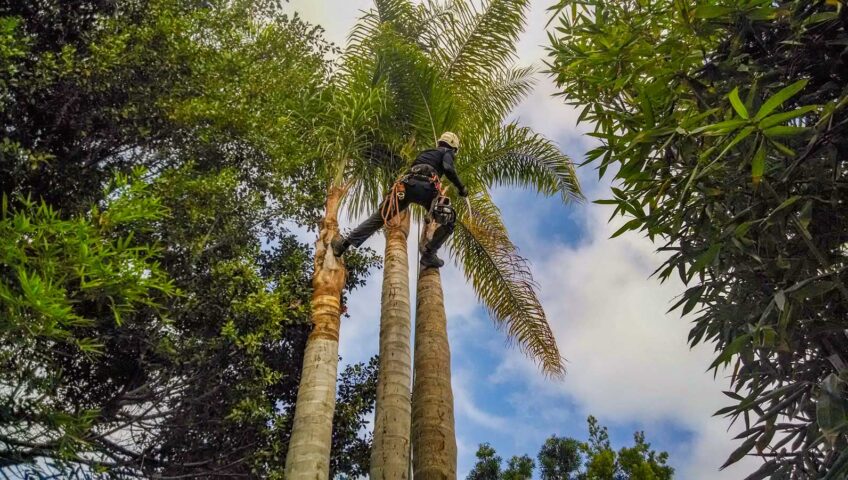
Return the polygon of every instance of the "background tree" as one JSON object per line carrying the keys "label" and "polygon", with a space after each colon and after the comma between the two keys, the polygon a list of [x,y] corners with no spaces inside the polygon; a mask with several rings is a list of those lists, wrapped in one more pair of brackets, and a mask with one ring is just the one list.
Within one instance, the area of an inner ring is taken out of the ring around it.
{"label": "background tree", "polygon": [[501,477],[504,480],[531,480],[536,463],[527,455],[523,455],[521,456],[513,456],[508,460],[507,467],[504,471]]}
{"label": "background tree", "polygon": [[845,165],[848,152],[848,57],[846,51],[848,12],[844,1],[687,1],[653,0],[612,2],[560,2],[557,35],[551,38],[551,72],[569,102],[582,108],[580,120],[592,123],[601,145],[586,155],[603,172],[613,170],[618,184],[609,203],[629,219],[615,235],[631,230],[645,231],[669,257],[656,271],[663,281],[676,273],[689,287],[674,307],[695,316],[689,343],[713,342],[718,356],[710,367],[732,366],[730,405],[716,413],[744,422],[741,445],[730,455],[725,466],[749,454],[760,455],[766,463],[748,479],[842,478],[848,473],[848,412],[846,318],[848,311],[848,170]]}
{"label": "background tree", "polygon": [[542,480],[571,480],[571,474],[579,469],[582,461],[581,452],[581,445],[579,441],[571,438],[559,437],[552,435],[545,442],[540,449],[537,457],[540,470],[540,476]]}
{"label": "background tree", "polygon": [[[658,453],[650,449],[643,432],[635,432],[633,446],[621,448],[618,452],[612,449],[606,427],[600,426],[595,418],[591,416],[588,418],[589,438],[585,443],[571,438],[564,438],[553,436],[547,439],[540,449],[537,457],[541,468],[540,476],[544,480],[671,480],[674,469],[667,465],[668,456],[666,452]],[[511,457],[506,469],[501,472],[501,459],[489,444],[481,444],[477,453],[478,460],[466,480],[511,480],[532,478],[535,463],[527,455]]]}
{"label": "background tree", "polygon": [[476,455],[477,461],[474,467],[467,477],[467,480],[498,480],[501,476],[501,466],[502,458],[496,455],[496,451],[487,443],[482,443],[478,448]]}
{"label": "background tree", "polygon": [[[0,176],[4,208],[0,220],[0,356],[0,472],[127,476],[257,476],[274,478],[286,453],[297,383],[307,335],[313,261],[311,250],[295,241],[282,221],[313,225],[321,210],[323,185],[314,162],[320,152],[303,140],[304,120],[317,111],[328,83],[327,46],[315,29],[265,1],[197,2],[176,0],[64,2],[47,0],[36,2],[0,2]],[[352,367],[341,375],[333,470],[356,476],[367,470],[368,437],[360,434],[364,419],[374,406],[374,363]],[[375,259],[367,252],[349,259],[345,292],[360,285]]]}

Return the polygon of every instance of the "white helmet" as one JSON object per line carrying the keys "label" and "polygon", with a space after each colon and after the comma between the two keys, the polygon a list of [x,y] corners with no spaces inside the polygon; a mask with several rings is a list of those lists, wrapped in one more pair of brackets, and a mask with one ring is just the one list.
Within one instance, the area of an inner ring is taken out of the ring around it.
{"label": "white helmet", "polygon": [[443,142],[452,148],[458,150],[460,144],[459,137],[455,133],[447,131],[443,133],[438,140],[438,142]]}

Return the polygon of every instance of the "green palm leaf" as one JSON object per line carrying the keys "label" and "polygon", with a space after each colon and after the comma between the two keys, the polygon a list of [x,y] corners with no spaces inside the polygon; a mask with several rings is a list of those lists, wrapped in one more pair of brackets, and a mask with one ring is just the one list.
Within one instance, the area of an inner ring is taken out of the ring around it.
{"label": "green palm leaf", "polygon": [[487,196],[479,195],[471,199],[472,211],[460,203],[461,216],[452,240],[452,253],[458,258],[471,282],[479,299],[488,309],[495,324],[506,332],[509,339],[515,341],[521,350],[537,361],[545,373],[557,377],[564,375],[565,367],[554,337],[536,293],[537,288],[526,260],[518,254],[517,249],[510,239],[500,217],[500,213]]}
{"label": "green palm leaf", "polygon": [[437,58],[441,63],[445,74],[460,86],[476,83],[480,75],[486,75],[503,70],[515,57],[515,47],[517,39],[523,28],[528,0],[494,0],[484,1],[478,8],[472,1],[455,0],[450,5],[449,14],[439,17],[441,21],[437,22],[440,40]]}
{"label": "green palm leaf", "polygon": [[547,195],[560,194],[565,202],[581,199],[580,188],[572,162],[553,142],[525,127],[510,123],[510,124],[484,132],[478,144],[469,146],[464,154],[467,161],[461,168],[461,174],[474,177],[480,185],[494,185],[517,186],[536,190]]}
{"label": "green palm leaf", "polygon": [[475,85],[473,89],[463,95],[465,102],[474,106],[469,115],[464,122],[472,126],[481,123],[492,123],[491,119],[498,119],[498,123],[508,115],[530,92],[535,83],[533,75],[536,70],[532,67],[523,67],[510,69],[494,73],[488,77],[479,85]]}

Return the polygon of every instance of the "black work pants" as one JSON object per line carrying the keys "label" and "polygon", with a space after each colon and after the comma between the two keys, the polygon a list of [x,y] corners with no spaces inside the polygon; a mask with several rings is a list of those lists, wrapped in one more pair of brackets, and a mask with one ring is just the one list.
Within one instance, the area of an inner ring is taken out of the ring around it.
{"label": "black work pants", "polygon": [[[429,211],[432,202],[438,195],[438,191],[433,183],[429,181],[413,177],[405,181],[405,193],[404,198],[398,201],[398,211],[403,211],[412,203],[419,205]],[[389,198],[383,200],[380,208],[352,231],[347,237],[348,242],[357,248],[363,243],[374,233],[382,227],[384,222],[383,210]],[[448,224],[439,226],[426,246],[427,250],[434,252],[445,242],[454,229],[455,220]],[[391,219],[395,211],[390,211],[386,217],[386,221]]]}

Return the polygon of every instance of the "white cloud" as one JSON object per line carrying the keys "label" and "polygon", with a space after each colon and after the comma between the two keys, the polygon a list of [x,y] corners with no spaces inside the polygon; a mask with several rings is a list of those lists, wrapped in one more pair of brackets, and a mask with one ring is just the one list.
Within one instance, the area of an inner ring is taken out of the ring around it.
{"label": "white cloud", "polygon": [[716,471],[735,446],[724,419],[711,417],[712,413],[726,403],[720,389],[728,384],[721,375],[716,382],[705,370],[713,358],[710,346],[700,346],[690,351],[686,344],[689,322],[675,313],[665,314],[673,298],[685,288],[673,279],[662,285],[647,276],[662,262],[651,242],[634,234],[608,239],[620,222],[609,224],[605,221],[611,212],[605,207],[586,205],[580,209],[587,237],[585,241],[573,247],[563,245],[549,246],[548,252],[532,249],[536,277],[542,288],[544,306],[562,352],[568,359],[569,372],[563,383],[544,380],[529,361],[514,352],[497,368],[492,381],[532,377],[532,388],[555,392],[575,402],[583,412],[596,415],[605,423],[656,425],[669,421],[694,432],[691,458],[677,460],[686,479],[738,478],[744,472],[751,472],[756,461],[744,461],[720,473]]}
{"label": "white cloud", "polygon": [[324,37],[341,48],[347,44],[347,36],[356,19],[361,16],[361,12],[370,9],[373,5],[372,0],[344,0],[326,1],[304,0],[288,0],[288,8],[298,12],[308,22],[321,25],[325,30]]}
{"label": "white cloud", "polygon": [[489,413],[478,407],[473,398],[473,392],[466,387],[474,384],[472,372],[467,372],[463,370],[457,370],[452,373],[452,387],[454,398],[455,417],[469,420],[482,427],[489,430],[506,431],[511,425],[510,419]]}

